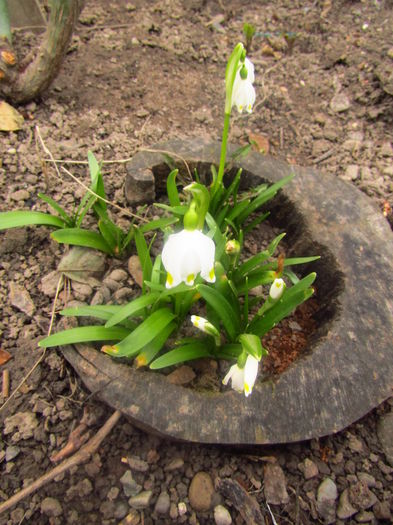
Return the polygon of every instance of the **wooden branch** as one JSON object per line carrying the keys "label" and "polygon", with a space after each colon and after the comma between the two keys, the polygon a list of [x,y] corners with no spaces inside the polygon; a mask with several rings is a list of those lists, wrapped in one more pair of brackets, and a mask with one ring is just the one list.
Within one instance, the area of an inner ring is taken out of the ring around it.
{"label": "wooden branch", "polygon": [[106,436],[110,433],[121,417],[121,412],[117,409],[101,428],[80,450],[70,457],[39,478],[31,484],[14,495],[0,505],[0,514],[4,513],[24,499],[44,486],[55,479],[58,476],[71,468],[87,461],[97,450]]}
{"label": "wooden branch", "polygon": [[73,30],[84,4],[84,0],[50,0],[51,9],[47,29],[35,58],[22,73],[5,67],[0,59],[0,68],[4,73],[3,79],[0,78],[0,93],[15,103],[25,103],[35,98],[48,88],[58,73],[72,36]]}

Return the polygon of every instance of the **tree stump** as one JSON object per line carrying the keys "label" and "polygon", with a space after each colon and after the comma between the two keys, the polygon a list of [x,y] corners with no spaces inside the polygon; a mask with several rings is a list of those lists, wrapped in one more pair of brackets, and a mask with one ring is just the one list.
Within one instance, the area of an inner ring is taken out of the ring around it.
{"label": "tree stump", "polygon": [[[134,370],[87,346],[66,347],[64,354],[88,388],[109,405],[120,410],[139,427],[173,439],[192,442],[239,445],[276,444],[317,438],[337,432],[360,418],[391,395],[393,384],[393,355],[391,342],[393,326],[393,260],[393,234],[382,214],[365,194],[334,176],[306,168],[295,167],[252,152],[241,161],[243,190],[268,181],[273,183],[292,172],[296,175],[293,181],[280,192],[273,203],[272,222],[287,232],[287,237],[295,255],[320,254],[321,259],[309,265],[305,270],[318,272],[316,285],[321,306],[318,316],[319,326],[304,356],[294,363],[274,381],[257,383],[251,396],[247,398],[231,390],[224,393],[203,393],[169,383],[163,374],[148,371]],[[205,174],[210,164],[219,162],[220,144],[197,141],[175,141],[157,145],[156,149],[172,151]],[[168,171],[161,153],[139,152],[128,165],[128,172],[151,169],[158,188],[166,182],[159,177]]]}

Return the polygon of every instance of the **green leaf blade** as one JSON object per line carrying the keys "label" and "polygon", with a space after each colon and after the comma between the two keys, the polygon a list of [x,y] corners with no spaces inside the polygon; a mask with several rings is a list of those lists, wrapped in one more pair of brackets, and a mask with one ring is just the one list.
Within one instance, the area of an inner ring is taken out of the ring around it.
{"label": "green leaf blade", "polygon": [[46,348],[70,344],[97,341],[112,341],[121,340],[129,334],[129,330],[122,327],[111,328],[109,329],[102,326],[88,326],[84,327],[78,327],[58,332],[47,337],[39,342],[39,347]]}
{"label": "green leaf blade", "polygon": [[72,245],[82,246],[95,249],[111,255],[114,255],[110,247],[102,236],[101,234],[87,230],[76,228],[65,228],[54,232],[50,235],[53,239],[60,243]]}
{"label": "green leaf blade", "polygon": [[0,213],[0,230],[3,230],[13,228],[17,228],[34,225],[39,225],[52,226],[56,228],[64,228],[66,225],[64,220],[59,217],[40,212],[19,210],[4,212]]}

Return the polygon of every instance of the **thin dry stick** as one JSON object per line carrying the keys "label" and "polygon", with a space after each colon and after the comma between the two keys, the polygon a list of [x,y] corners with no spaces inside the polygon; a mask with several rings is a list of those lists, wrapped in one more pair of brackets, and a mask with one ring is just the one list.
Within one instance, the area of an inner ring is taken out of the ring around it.
{"label": "thin dry stick", "polygon": [[[192,179],[191,169],[190,171],[189,165],[185,159],[185,158],[180,155],[168,150],[154,149],[140,147],[136,152],[141,151],[146,152],[166,154],[166,155],[177,158],[183,162],[189,175]],[[88,165],[88,161],[80,161],[68,159],[63,160],[61,159],[54,159],[52,155],[50,159],[42,159],[47,162],[51,162],[57,164],[65,164],[84,165]],[[110,160],[105,160],[101,161],[103,165],[120,164],[127,163],[131,161],[133,157],[127,157],[129,158]]]}
{"label": "thin dry stick", "polygon": [[2,384],[2,392],[3,398],[7,399],[9,395],[10,381],[10,373],[9,369],[5,369],[4,371],[3,369],[2,379],[3,377]]}
{"label": "thin dry stick", "polygon": [[15,505],[53,480],[58,476],[71,468],[87,461],[97,450],[106,436],[110,433],[121,417],[121,412],[117,409],[96,434],[77,452],[72,456],[61,463],[10,498],[0,505],[0,514],[4,513]]}
{"label": "thin dry stick", "polygon": [[[21,381],[16,388],[12,393],[6,400],[0,408],[0,412],[2,411],[20,389],[27,380],[43,360],[46,354],[46,347],[41,355],[33,366],[27,374]],[[49,336],[51,332],[53,324],[56,311],[56,306],[58,297],[63,281],[63,274],[61,274],[58,281],[54,301],[52,307],[50,322],[47,334]]]}

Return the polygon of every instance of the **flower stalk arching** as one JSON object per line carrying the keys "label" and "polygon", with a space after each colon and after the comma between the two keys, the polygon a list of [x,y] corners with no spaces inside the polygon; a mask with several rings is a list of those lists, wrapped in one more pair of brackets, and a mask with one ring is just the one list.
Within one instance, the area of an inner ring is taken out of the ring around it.
{"label": "flower stalk arching", "polygon": [[[242,43],[238,43],[235,47],[227,63],[225,78],[226,93],[224,122],[221,147],[219,167],[216,179],[213,183],[212,192],[212,197],[216,193],[222,184],[224,173],[226,158],[227,144],[229,132],[231,111],[233,106],[236,106],[239,112],[242,112],[243,107],[246,107],[247,111],[251,112],[253,104],[255,100],[255,92],[252,83],[254,80],[254,69],[252,64],[246,57],[246,51]],[[247,68],[250,70],[248,73]]]}

